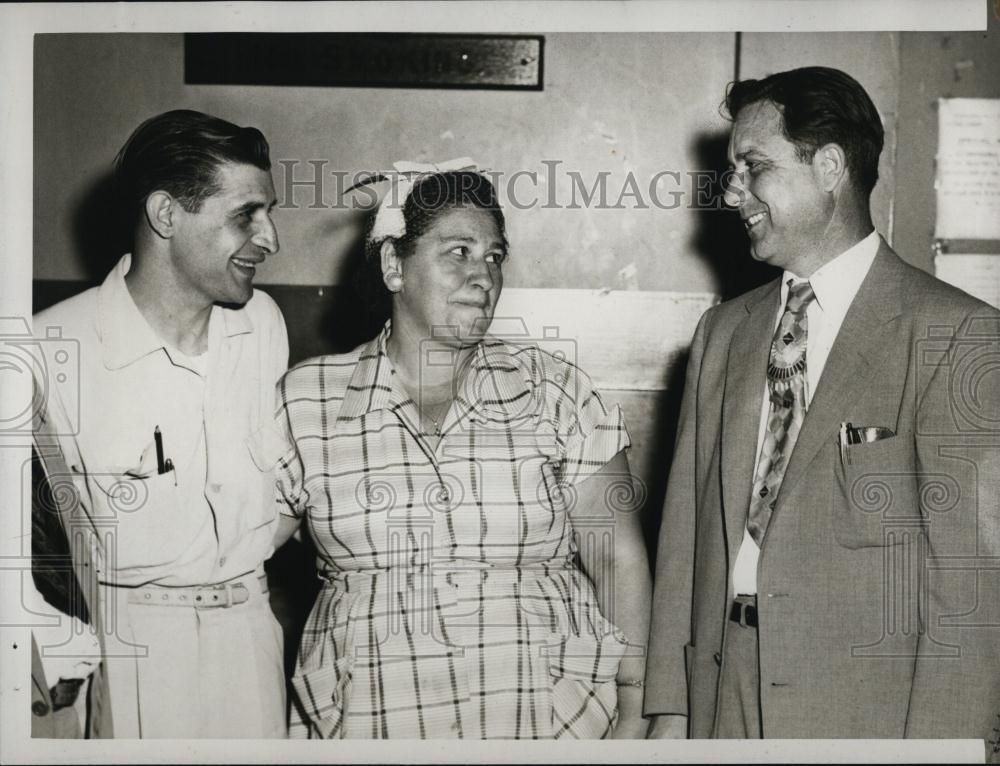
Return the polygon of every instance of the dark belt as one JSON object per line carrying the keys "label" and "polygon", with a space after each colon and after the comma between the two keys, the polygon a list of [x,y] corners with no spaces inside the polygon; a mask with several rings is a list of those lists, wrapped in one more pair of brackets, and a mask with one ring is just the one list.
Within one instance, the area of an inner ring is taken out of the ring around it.
{"label": "dark belt", "polygon": [[745,627],[758,628],[758,613],[757,608],[753,603],[749,603],[737,600],[732,605],[729,615],[729,619]]}

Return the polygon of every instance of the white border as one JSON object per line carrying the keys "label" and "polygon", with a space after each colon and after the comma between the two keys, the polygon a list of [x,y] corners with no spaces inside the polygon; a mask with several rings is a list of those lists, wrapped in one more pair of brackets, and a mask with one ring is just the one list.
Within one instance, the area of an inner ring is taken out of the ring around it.
{"label": "white border", "polygon": [[[0,316],[30,317],[32,255],[32,115],[33,35],[38,32],[333,31],[451,31],[548,33],[566,31],[773,31],[980,30],[986,27],[987,2],[980,0],[761,0],[751,3],[738,0],[673,0],[506,2],[488,3],[465,1],[442,3],[405,2],[281,3],[103,3],[0,6],[0,288]],[[4,762],[93,762],[149,760],[183,762],[367,761],[512,762],[655,762],[778,761],[982,762],[982,744],[977,741],[836,741],[544,743],[414,742],[332,744],[303,742],[143,741],[78,742],[28,740],[28,631],[4,628],[0,649],[0,758]],[[17,529],[20,467],[28,456],[27,448],[0,442],[0,529]],[[4,380],[2,395],[23,398],[29,382]],[[0,609],[8,616],[19,606],[19,594],[0,592]],[[20,541],[0,535],[0,558],[20,549]]]}

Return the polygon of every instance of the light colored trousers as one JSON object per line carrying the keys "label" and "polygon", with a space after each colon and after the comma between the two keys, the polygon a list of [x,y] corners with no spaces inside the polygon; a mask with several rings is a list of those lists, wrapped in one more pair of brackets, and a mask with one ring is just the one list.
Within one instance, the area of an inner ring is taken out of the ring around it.
{"label": "light colored trousers", "polygon": [[198,609],[186,607],[128,603],[127,588],[101,587],[109,609],[117,610],[104,623],[113,634],[106,643],[111,706],[115,738],[283,738],[287,736],[282,631],[270,608],[267,595],[252,587],[248,602],[225,608]]}

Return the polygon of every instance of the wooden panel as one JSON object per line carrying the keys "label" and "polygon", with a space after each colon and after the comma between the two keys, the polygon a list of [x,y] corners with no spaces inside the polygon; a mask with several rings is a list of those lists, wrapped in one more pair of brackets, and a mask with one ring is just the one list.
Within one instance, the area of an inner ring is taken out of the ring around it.
{"label": "wooden panel", "polygon": [[541,346],[565,353],[591,376],[598,388],[611,390],[652,391],[666,390],[674,377],[677,365],[685,359],[699,318],[705,310],[719,301],[716,295],[704,293],[508,288],[502,293],[491,330],[501,337],[537,339]]}
{"label": "wooden panel", "polygon": [[185,80],[186,84],[320,86],[542,90],[543,36],[496,36],[441,34],[294,33],[190,33],[185,35]]}

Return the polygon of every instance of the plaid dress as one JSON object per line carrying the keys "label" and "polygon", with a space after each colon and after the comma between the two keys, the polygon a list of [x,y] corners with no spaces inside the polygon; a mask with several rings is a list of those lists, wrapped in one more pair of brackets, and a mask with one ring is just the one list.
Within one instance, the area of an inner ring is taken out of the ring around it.
{"label": "plaid dress", "polygon": [[[617,715],[616,676],[627,638],[601,615],[592,583],[575,563],[576,546],[568,513],[575,498],[573,487],[630,444],[619,407],[607,411],[584,372],[533,345],[514,345],[490,337],[476,348],[434,448],[420,435],[418,408],[398,382],[386,352],[389,325],[378,337],[349,353],[306,360],[289,371],[280,384],[279,425],[292,445],[279,463],[279,502],[284,513],[304,518],[317,549],[323,586],[306,624],[295,671],[291,736],[315,738],[599,738],[607,735]],[[580,530],[585,545],[612,545],[611,513],[603,509]],[[620,476],[607,495],[609,503],[632,490]]]}

